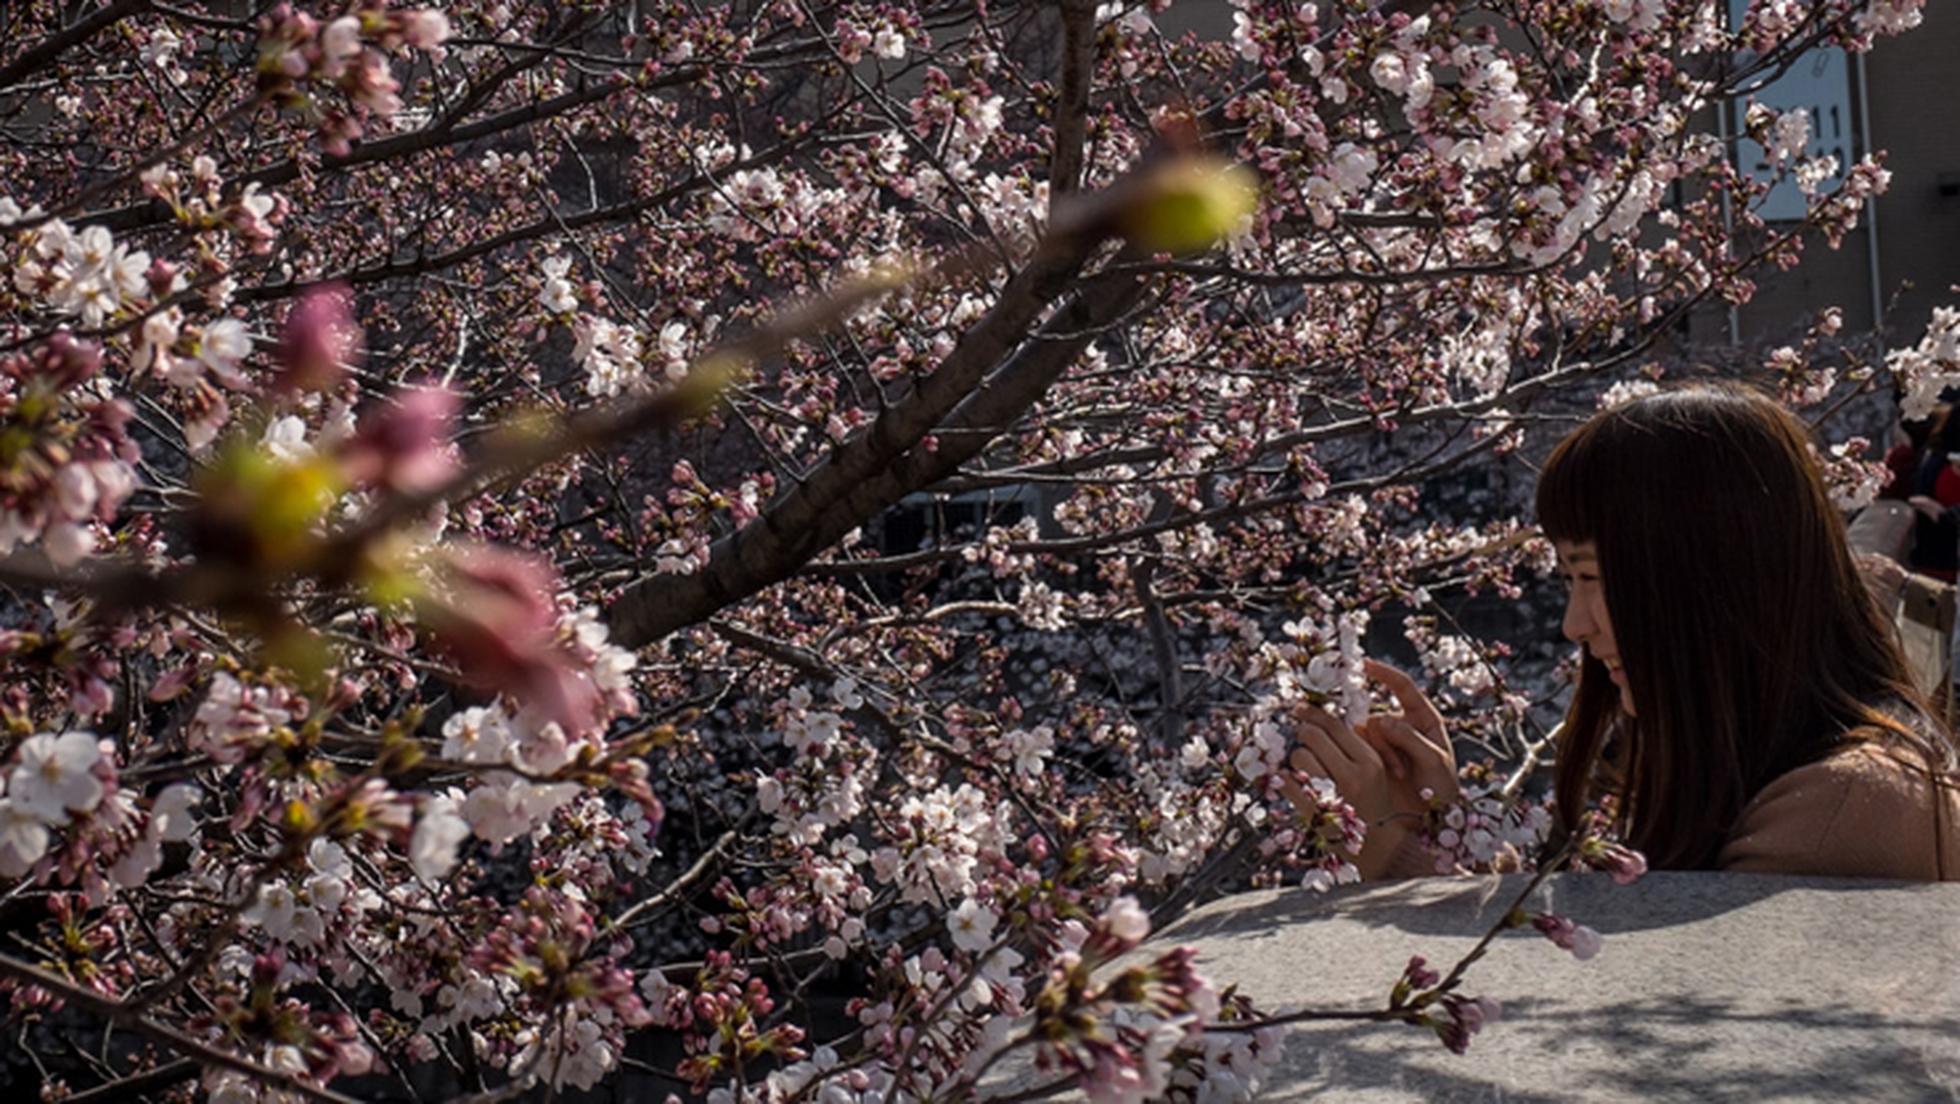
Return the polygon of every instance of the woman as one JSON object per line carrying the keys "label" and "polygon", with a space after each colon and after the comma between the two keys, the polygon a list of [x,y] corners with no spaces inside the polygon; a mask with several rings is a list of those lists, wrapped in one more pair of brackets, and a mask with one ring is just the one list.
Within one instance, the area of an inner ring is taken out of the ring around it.
{"label": "woman", "polygon": [[[1575,825],[1598,797],[1610,795],[1616,830],[1655,867],[1927,880],[1960,877],[1960,791],[1951,739],[1920,702],[1892,633],[1863,586],[1800,422],[1764,396],[1736,387],[1701,387],[1649,396],[1596,415],[1555,448],[1540,478],[1537,513],[1571,587],[1562,629],[1585,653],[1558,749],[1555,808],[1563,825]],[[1300,727],[1294,767],[1334,780],[1374,828],[1361,860],[1363,875],[1398,876],[1434,869],[1412,841],[1423,789],[1454,797],[1455,771],[1438,715],[1407,676],[1372,663],[1369,670],[1400,701],[1404,712],[1371,718],[1357,731],[1317,709]]]}

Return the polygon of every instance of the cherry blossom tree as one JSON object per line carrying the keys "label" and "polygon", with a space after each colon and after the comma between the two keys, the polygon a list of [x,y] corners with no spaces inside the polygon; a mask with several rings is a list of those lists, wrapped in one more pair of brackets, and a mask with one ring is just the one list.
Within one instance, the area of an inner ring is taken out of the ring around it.
{"label": "cherry blossom tree", "polygon": [[[632,1064],[668,1091],[761,1099],[984,1096],[1003,1056],[1105,1099],[1250,1094],[1277,1053],[1281,1027],[1174,951],[1126,958],[1155,924],[1222,886],[1347,882],[1365,827],[1336,793],[1284,766],[1300,707],[1369,708],[1360,659],[1372,632],[1406,636],[1468,741],[1523,757],[1532,700],[1448,614],[1448,593],[1517,594],[1547,560],[1523,518],[1463,518],[1424,497],[1425,480],[1526,449],[1582,396],[1646,385],[1699,305],[1748,299],[1757,274],[1839,241],[1887,178],[1877,156],[1842,165],[1804,154],[1802,113],[1747,107],[1743,128],[1809,199],[1798,225],[1754,214],[1769,185],[1735,170],[1714,116],[1820,44],[1860,51],[1918,21],[1917,0],[1760,0],[1731,28],[1715,0],[1139,3],[502,2],[472,7],[28,0],[0,10],[0,652],[0,888],[12,941],[0,957],[13,1039],[81,1038],[49,1082],[141,1094],[194,1078],[217,1101],[589,1088]],[[1895,376],[1915,403],[1960,372],[1953,317],[1887,363],[1841,352],[1829,313],[1759,368],[1795,402],[1824,406]],[[1544,821],[1483,766],[1471,802],[1431,811],[1439,867],[1529,859]],[[1418,959],[1363,1019],[1424,1025],[1459,1050],[1496,1010]],[[1598,938],[1567,918],[1507,917],[1585,955]],[[1560,853],[1631,875],[1639,860],[1590,837]],[[1832,460],[1849,496],[1871,474],[1851,441]]]}

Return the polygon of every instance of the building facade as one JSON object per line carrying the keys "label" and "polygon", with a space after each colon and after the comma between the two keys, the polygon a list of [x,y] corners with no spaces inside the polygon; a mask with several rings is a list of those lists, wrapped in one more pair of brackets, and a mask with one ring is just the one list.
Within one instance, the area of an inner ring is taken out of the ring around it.
{"label": "building facade", "polygon": [[[1849,59],[1842,76],[1843,103],[1826,93],[1816,98],[1812,143],[1828,147],[1848,139],[1855,156],[1867,149],[1883,150],[1892,178],[1889,190],[1873,202],[1861,224],[1834,252],[1820,240],[1808,243],[1801,264],[1786,273],[1764,273],[1755,299],[1732,311],[1716,306],[1696,325],[1697,337],[1718,340],[1723,329],[1743,344],[1775,339],[1828,305],[1842,308],[1848,331],[1878,330],[1890,345],[1916,342],[1935,306],[1960,303],[1951,285],[1960,284],[1960,4],[1933,0],[1924,5],[1922,26],[1906,34],[1881,39],[1869,54]],[[1764,99],[1777,107],[1776,93],[1773,88]]]}

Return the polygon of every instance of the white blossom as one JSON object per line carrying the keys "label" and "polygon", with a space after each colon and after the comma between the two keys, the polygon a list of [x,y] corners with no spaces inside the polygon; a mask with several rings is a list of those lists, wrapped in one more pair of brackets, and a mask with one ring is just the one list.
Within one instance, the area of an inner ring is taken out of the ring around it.
{"label": "white blossom", "polygon": [[506,763],[515,739],[508,716],[498,707],[471,707],[453,715],[444,722],[442,757],[448,761],[481,764]]}
{"label": "white blossom", "polygon": [[460,812],[473,834],[491,844],[502,844],[528,834],[541,824],[558,808],[576,796],[581,787],[576,783],[557,783],[535,784],[513,776],[504,776],[474,788],[464,800]]}
{"label": "white blossom", "polygon": [[636,330],[596,316],[581,316],[576,325],[574,357],[587,371],[586,391],[594,397],[608,397],[617,395],[641,376],[642,338]]}
{"label": "white blossom", "polygon": [[207,324],[203,330],[197,353],[198,359],[222,378],[234,375],[243,359],[251,353],[252,343],[244,323],[237,318],[225,317]]}
{"label": "white blossom", "polygon": [[150,810],[149,831],[159,840],[166,842],[181,842],[190,840],[197,833],[198,824],[192,808],[203,798],[202,790],[193,783],[182,782],[169,785],[157,796]]}
{"label": "white blossom", "polygon": [[458,845],[470,835],[470,826],[457,812],[459,801],[451,794],[428,799],[412,834],[409,846],[410,862],[417,875],[425,880],[434,881],[445,877],[456,866]]}
{"label": "white blossom", "polygon": [[548,311],[554,314],[570,313],[577,308],[578,301],[575,286],[567,277],[571,262],[571,258],[560,255],[545,257],[541,264],[544,276],[538,302]]}
{"label": "white blossom", "polygon": [[1148,913],[1134,897],[1122,896],[1113,901],[1104,913],[1103,920],[1113,938],[1129,944],[1139,943],[1149,934],[1151,923]]}
{"label": "white blossom", "polygon": [[105,788],[95,769],[103,761],[97,737],[92,732],[70,731],[58,737],[47,733],[35,734],[22,743],[17,764],[9,779],[10,800],[18,807],[51,825],[68,824],[69,812],[92,812],[104,796]]}
{"label": "white blossom", "polygon": [[18,878],[28,873],[47,851],[50,841],[50,834],[47,826],[39,817],[10,798],[0,798],[0,876]]}
{"label": "white blossom", "polygon": [[999,918],[993,911],[969,896],[948,915],[947,924],[955,946],[959,949],[976,954],[982,952],[991,944]]}

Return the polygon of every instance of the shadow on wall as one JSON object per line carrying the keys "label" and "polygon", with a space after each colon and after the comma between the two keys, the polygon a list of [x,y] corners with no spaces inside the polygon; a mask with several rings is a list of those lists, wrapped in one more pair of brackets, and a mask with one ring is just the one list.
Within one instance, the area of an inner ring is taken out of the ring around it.
{"label": "shadow on wall", "polygon": [[[1795,1005],[1779,1010],[1744,1011],[1720,1000],[1668,998],[1588,1008],[1568,1000],[1519,999],[1507,1004],[1507,1018],[1487,1029],[1464,1058],[1449,1054],[1420,1029],[1310,1027],[1291,1033],[1280,1069],[1262,1100],[1342,1099],[1558,1104],[1573,1101],[1953,1101],[1960,1096],[1960,1020],[1945,1016],[1913,1024],[1900,1039],[1898,1021],[1879,1013]],[[1511,1060],[1495,1075],[1481,1068],[1476,1051],[1498,1033],[1512,1037],[1507,1050],[1529,1052],[1527,1061]],[[1724,1060],[1733,1037],[1765,1040],[1747,1063]],[[1639,1060],[1601,1064],[1600,1055],[1637,1056]]]}
{"label": "shadow on wall", "polygon": [[[1582,963],[1528,929],[1500,933],[1466,975],[1459,993],[1501,1001],[1505,1014],[1475,1037],[1465,1055],[1450,1054],[1427,1028],[1332,1021],[1295,1025],[1262,1100],[1333,1099],[1363,1104],[1427,1101],[1954,1101],[1960,1093],[1960,885],[1665,871],[1621,887],[1602,874],[1550,878],[1523,907],[1559,912],[1606,935],[1598,957]],[[1199,969],[1220,984],[1236,983],[1267,1012],[1290,1008],[1378,1010],[1413,955],[1447,972],[1511,906],[1528,881],[1523,876],[1420,879],[1318,894],[1298,889],[1240,895],[1210,904],[1154,938],[1138,954],[1156,954],[1176,943],[1196,946]]]}
{"label": "shadow on wall", "polygon": [[[1324,894],[1288,889],[1236,895],[1183,918],[1158,935],[1160,941],[1196,942],[1210,938],[1279,933],[1294,923],[1340,918],[1367,926],[1417,934],[1457,936],[1478,932],[1498,919],[1528,882],[1527,876],[1419,878],[1337,890]],[[1550,908],[1579,918],[1602,934],[1646,931],[1702,921],[1798,891],[1808,896],[1844,897],[1839,906],[1846,915],[1858,915],[1865,907],[1856,899],[1880,891],[1888,896],[1933,890],[1930,886],[1863,879],[1818,879],[1702,872],[1655,872],[1626,887],[1603,874],[1567,874],[1548,879],[1533,907]]]}

